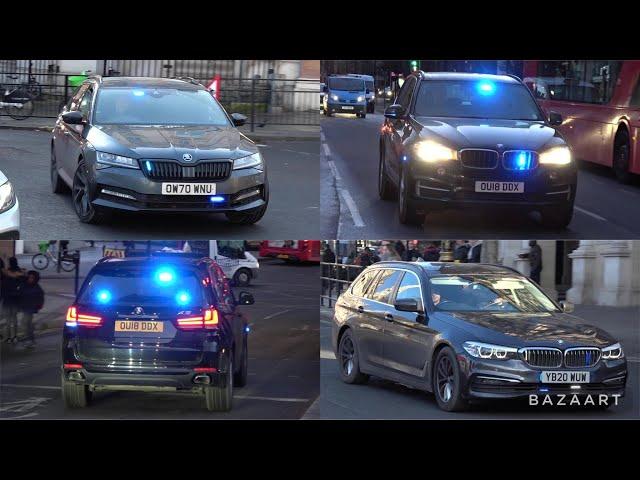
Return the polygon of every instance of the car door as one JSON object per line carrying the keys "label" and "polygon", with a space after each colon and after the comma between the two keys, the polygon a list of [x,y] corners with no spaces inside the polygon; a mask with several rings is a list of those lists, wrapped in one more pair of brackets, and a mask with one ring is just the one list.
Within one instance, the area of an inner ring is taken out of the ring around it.
{"label": "car door", "polygon": [[[389,140],[385,156],[386,160],[386,165],[388,174],[394,183],[398,184],[404,152],[404,142],[410,135],[413,128],[405,115],[405,118],[387,120],[387,124],[389,128]],[[413,94],[417,81],[415,77],[410,77],[403,85],[397,98],[396,103],[404,107],[406,113],[408,115]]]}
{"label": "car door", "polygon": [[[438,333],[429,327],[425,313],[421,313],[401,311],[393,308],[385,318],[383,352],[384,364],[389,370],[421,380],[426,379],[426,373],[433,348],[434,337]],[[396,299],[416,299],[425,311],[423,289],[417,273],[406,270],[403,274],[390,302],[394,304]]]}
{"label": "car door", "polygon": [[[73,142],[72,137],[75,125],[71,125],[64,122],[61,115],[59,116],[56,125],[54,136],[54,146],[57,165],[60,170],[61,175],[67,182],[71,183],[77,163],[77,156],[72,162],[70,159],[71,146]],[[81,100],[89,87],[89,84],[83,84],[76,92],[69,102],[69,103],[62,113],[78,110],[79,105]]]}

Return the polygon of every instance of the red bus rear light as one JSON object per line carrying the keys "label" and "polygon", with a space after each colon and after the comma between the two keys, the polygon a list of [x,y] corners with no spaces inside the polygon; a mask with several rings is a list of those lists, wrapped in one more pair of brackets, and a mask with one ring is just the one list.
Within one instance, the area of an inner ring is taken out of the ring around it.
{"label": "red bus rear light", "polygon": [[103,321],[102,317],[83,314],[78,312],[77,307],[72,306],[68,308],[66,319],[66,325],[72,327],[80,326],[92,328],[99,327],[102,325]]}
{"label": "red bus rear light", "polygon": [[80,364],[66,363],[62,365],[65,370],[73,370],[82,369],[84,365]]}

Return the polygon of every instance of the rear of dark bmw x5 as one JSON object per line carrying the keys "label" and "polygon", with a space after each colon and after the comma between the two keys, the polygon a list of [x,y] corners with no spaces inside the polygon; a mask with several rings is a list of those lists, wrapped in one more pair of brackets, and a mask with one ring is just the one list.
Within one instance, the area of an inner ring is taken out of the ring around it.
{"label": "rear of dark bmw x5", "polygon": [[[234,383],[242,387],[246,382],[247,359],[246,322],[235,311],[235,306],[217,296],[206,266],[138,260],[134,261],[109,261],[98,263],[91,271],[67,313],[62,346],[62,388],[65,405],[73,408],[88,406],[95,391],[113,391],[184,392],[205,396],[207,409],[214,411],[226,411],[231,409]],[[250,294],[242,293],[241,298],[246,305],[254,302]]]}

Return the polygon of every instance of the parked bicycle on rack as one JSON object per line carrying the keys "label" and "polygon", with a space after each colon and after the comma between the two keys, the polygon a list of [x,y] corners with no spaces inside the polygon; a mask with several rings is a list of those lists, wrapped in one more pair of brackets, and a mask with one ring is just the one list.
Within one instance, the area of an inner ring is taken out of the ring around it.
{"label": "parked bicycle on rack", "polygon": [[[34,106],[34,97],[24,85],[0,85],[1,98],[0,103],[0,109],[7,109],[9,116],[16,120],[23,120],[29,117],[33,114]],[[10,74],[9,79],[15,80],[19,77]]]}
{"label": "parked bicycle on rack", "polygon": [[[51,245],[45,248],[41,248],[41,252],[35,254],[32,258],[32,265],[38,270],[44,270],[48,267],[51,261],[54,265],[58,265],[58,258],[57,254],[54,254],[51,248]],[[74,270],[75,266],[74,262],[68,261],[63,260],[60,265],[62,269],[66,272],[70,272]]]}

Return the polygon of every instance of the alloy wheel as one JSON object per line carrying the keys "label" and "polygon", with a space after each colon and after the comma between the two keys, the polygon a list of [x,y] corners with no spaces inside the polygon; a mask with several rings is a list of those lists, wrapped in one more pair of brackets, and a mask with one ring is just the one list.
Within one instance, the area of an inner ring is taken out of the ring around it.
{"label": "alloy wheel", "polygon": [[76,172],[73,187],[73,194],[72,196],[75,209],[81,217],[85,217],[91,213],[91,208],[90,201],[88,179],[81,165]]}
{"label": "alloy wheel", "polygon": [[348,377],[352,374],[354,368],[354,364],[355,348],[352,340],[350,337],[346,337],[342,342],[341,357],[341,363],[343,370]]}
{"label": "alloy wheel", "polygon": [[436,381],[438,393],[442,401],[446,403],[450,401],[453,395],[455,385],[454,370],[450,360],[447,356],[442,356],[438,365],[436,373]]}

